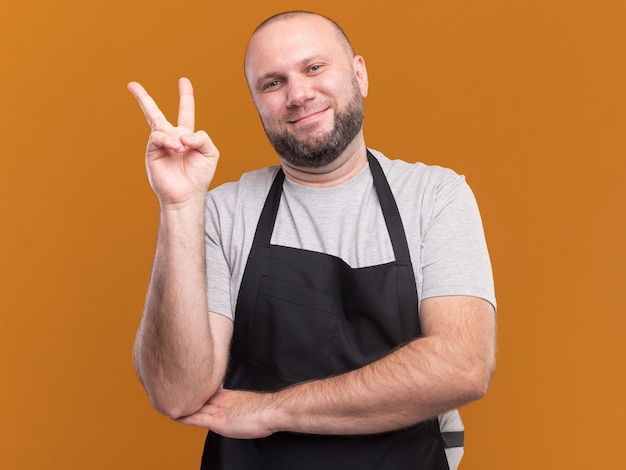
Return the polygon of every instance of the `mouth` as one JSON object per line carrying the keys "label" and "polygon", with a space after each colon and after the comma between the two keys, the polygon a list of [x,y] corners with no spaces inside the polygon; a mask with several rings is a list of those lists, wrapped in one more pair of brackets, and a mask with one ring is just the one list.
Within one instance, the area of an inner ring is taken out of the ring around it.
{"label": "mouth", "polygon": [[291,117],[286,120],[287,123],[290,124],[304,125],[316,120],[324,114],[329,108],[325,108],[320,110],[303,115],[304,116]]}

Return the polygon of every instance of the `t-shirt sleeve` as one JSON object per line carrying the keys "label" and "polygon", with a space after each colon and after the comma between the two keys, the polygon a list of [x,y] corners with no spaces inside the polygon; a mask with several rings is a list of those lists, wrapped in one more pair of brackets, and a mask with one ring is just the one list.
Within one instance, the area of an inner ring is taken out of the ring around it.
{"label": "t-shirt sleeve", "polygon": [[484,233],[481,217],[475,197],[464,177],[448,170],[437,179],[428,196],[429,202],[424,214],[422,239],[423,245],[422,256],[423,278],[422,299],[438,296],[457,295],[468,295],[482,298],[496,306],[492,269]]}

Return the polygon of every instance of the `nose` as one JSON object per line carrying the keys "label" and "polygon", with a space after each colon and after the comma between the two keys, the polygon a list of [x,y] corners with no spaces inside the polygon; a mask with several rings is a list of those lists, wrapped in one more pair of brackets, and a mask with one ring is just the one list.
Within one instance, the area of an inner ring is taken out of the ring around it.
{"label": "nose", "polygon": [[287,85],[287,100],[286,104],[288,108],[303,106],[307,101],[313,99],[315,95],[312,85],[305,77],[295,77],[290,79]]}

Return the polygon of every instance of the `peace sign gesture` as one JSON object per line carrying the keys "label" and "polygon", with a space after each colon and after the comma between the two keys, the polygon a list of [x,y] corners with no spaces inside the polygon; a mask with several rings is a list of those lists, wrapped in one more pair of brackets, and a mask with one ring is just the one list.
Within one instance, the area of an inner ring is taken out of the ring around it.
{"label": "peace sign gesture", "polygon": [[173,126],[166,118],[152,98],[139,83],[134,82],[128,83],[128,88],[137,100],[152,130],[146,150],[146,165],[150,184],[157,195],[163,208],[180,206],[192,201],[203,200],[215,173],[219,152],[205,131],[194,132],[195,120],[195,106],[191,82],[183,77],[179,81],[180,100],[177,127]]}

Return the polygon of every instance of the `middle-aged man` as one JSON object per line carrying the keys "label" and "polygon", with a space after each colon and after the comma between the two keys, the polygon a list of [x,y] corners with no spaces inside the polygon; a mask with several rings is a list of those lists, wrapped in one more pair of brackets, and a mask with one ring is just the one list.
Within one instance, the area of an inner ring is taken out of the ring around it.
{"label": "middle-aged man", "polygon": [[135,347],[136,370],[156,409],[179,422],[209,428],[202,461],[202,469],[456,469],[462,454],[463,427],[456,408],[484,396],[495,366],[495,302],[491,269],[478,208],[464,178],[447,169],[387,159],[382,153],[367,148],[363,137],[363,100],[369,89],[364,58],[355,54],[343,31],[330,19],[308,12],[288,12],[269,18],[253,32],[245,57],[245,73],[252,97],[268,137],[280,158],[280,165],[257,170],[207,193],[217,165],[218,152],[205,131],[194,131],[194,101],[190,81],[181,78],[178,126],[170,124],[144,89],[137,83],[129,84],[152,129],[146,155],[149,179],[161,205],[158,241],[146,304]]}

